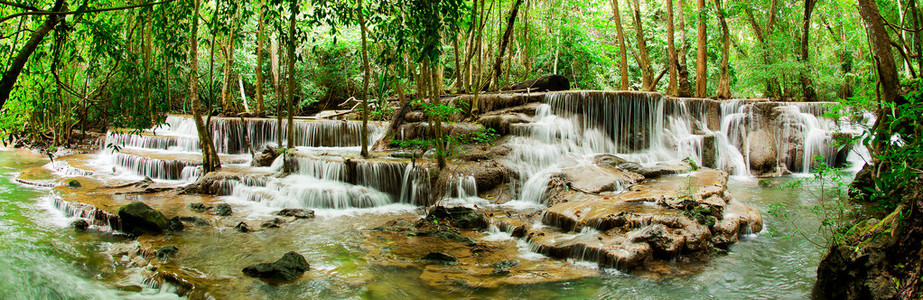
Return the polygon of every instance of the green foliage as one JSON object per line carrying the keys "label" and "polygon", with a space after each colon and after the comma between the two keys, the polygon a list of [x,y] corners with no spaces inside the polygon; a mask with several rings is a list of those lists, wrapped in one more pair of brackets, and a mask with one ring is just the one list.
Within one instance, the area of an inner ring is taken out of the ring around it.
{"label": "green foliage", "polygon": [[790,213],[790,208],[781,203],[770,204],[769,214],[793,226],[787,231],[783,231],[777,226],[770,226],[770,235],[786,239],[793,238],[799,238],[807,241],[820,248],[825,248],[842,242],[853,221],[852,216],[853,211],[846,194],[848,184],[845,178],[846,174],[840,169],[831,167],[825,163],[822,157],[815,157],[813,164],[817,166],[813,171],[813,177],[805,179],[797,179],[786,184],[782,189],[792,189],[802,191],[809,195],[811,203],[800,207],[810,212],[810,216],[820,221],[820,225],[817,229],[817,235],[809,231],[812,230],[795,225],[795,219]]}

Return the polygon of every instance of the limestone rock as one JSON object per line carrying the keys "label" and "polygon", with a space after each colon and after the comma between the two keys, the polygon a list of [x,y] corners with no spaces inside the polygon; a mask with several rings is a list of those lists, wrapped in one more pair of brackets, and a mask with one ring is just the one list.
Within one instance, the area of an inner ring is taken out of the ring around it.
{"label": "limestone rock", "polygon": [[233,212],[231,206],[223,203],[224,204],[220,204],[215,207],[215,214],[219,216],[228,216],[232,215]]}
{"label": "limestone rock", "polygon": [[430,252],[421,259],[428,262],[447,264],[453,264],[458,262],[458,259],[452,255],[441,252]]}
{"label": "limestone rock", "polygon": [[760,173],[771,172],[775,170],[777,158],[775,141],[768,129],[761,129],[748,136],[749,152],[749,160],[751,170]]}
{"label": "limestone rock", "polygon": [[643,179],[643,177],[637,174],[593,165],[581,166],[565,169],[561,172],[570,185],[574,188],[583,192],[595,194],[600,192],[613,191],[626,187]]}
{"label": "limestone rock", "polygon": [[449,208],[442,206],[437,206],[431,211],[427,217],[427,220],[439,220],[444,222],[446,221],[454,227],[459,229],[476,230],[485,230],[489,225],[489,219],[485,213],[466,207],[453,207]]}
{"label": "limestone rock", "polygon": [[86,220],[82,219],[77,219],[71,223],[71,227],[79,231],[83,231],[87,230],[90,225]]}
{"label": "limestone rock", "polygon": [[178,248],[175,246],[166,246],[156,251],[156,257],[160,260],[164,261],[167,260],[178,252]]}
{"label": "limestone rock", "polygon": [[301,219],[306,218],[314,218],[315,214],[313,210],[307,209],[286,208],[277,213],[277,215],[282,216],[293,217]]}

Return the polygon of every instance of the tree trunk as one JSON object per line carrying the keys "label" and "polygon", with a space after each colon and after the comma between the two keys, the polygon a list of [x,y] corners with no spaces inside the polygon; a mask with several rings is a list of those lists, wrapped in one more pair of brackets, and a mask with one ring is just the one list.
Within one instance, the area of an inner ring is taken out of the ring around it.
{"label": "tree trunk", "polygon": [[696,82],[695,97],[702,98],[707,97],[707,73],[706,50],[707,33],[705,4],[705,0],[697,0],[697,24],[697,48],[696,71]]}
{"label": "tree trunk", "polygon": [[[858,0],[859,12],[868,27],[869,40],[878,69],[882,100],[886,102],[902,102],[899,98],[900,93],[899,80],[897,75],[896,66],[891,51],[890,39],[884,25],[875,0]],[[879,119],[883,116],[880,112]]]}
{"label": "tree trunk", "polygon": [[681,34],[681,44],[679,49],[678,58],[677,74],[678,76],[678,87],[677,94],[681,97],[692,97],[692,92],[689,79],[689,73],[687,65],[687,59],[686,59],[688,47],[686,38],[687,38],[685,26],[684,7],[684,0],[678,0],[679,14],[679,26]]}
{"label": "tree trunk", "polygon": [[635,24],[636,37],[638,44],[639,57],[638,62],[641,69],[642,77],[642,90],[647,91],[653,91],[655,88],[653,82],[653,72],[651,64],[650,56],[643,31],[642,22],[638,0],[630,0],[629,3],[633,3],[633,16]]}
{"label": "tree trunk", "polygon": [[669,61],[668,65],[669,79],[667,93],[669,95],[678,96],[678,71],[677,73],[678,61],[674,42],[675,38],[674,33],[673,6],[673,0],[666,0],[667,35],[668,61]]}
{"label": "tree trunk", "polygon": [[189,38],[190,78],[189,76],[190,92],[189,96],[192,107],[194,121],[198,132],[203,159],[203,173],[207,173],[212,172],[220,168],[220,161],[212,139],[210,131],[204,123],[202,119],[201,107],[198,95],[198,65],[197,52],[198,42],[197,38],[198,26],[198,19],[200,4],[200,0],[195,0],[194,5],[194,13],[192,16],[192,27]]}
{"label": "tree trunk", "polygon": [[405,96],[399,79],[395,79],[393,82],[393,87],[398,95],[400,106],[399,110],[394,113],[385,134],[377,141],[372,148],[376,151],[382,151],[386,149],[393,139],[395,134],[403,123],[405,115],[409,110],[410,105]]}
{"label": "tree trunk", "polygon": [[627,60],[627,49],[625,41],[625,36],[622,24],[620,19],[619,6],[618,0],[611,0],[611,5],[618,38],[620,55],[619,68],[620,66],[620,90],[629,90],[629,82]]}
{"label": "tree trunk", "polygon": [[496,91],[502,88],[500,84],[500,79],[502,75],[502,60],[510,41],[518,12],[523,0],[516,0],[510,12],[506,29],[501,39],[498,55],[496,57],[493,67],[493,71],[494,75],[493,80],[493,85]]}
{"label": "tree trunk", "polygon": [[368,143],[368,120],[369,116],[368,97],[368,89],[371,71],[368,57],[366,32],[367,30],[365,22],[362,0],[358,0],[358,15],[361,32],[361,46],[363,63],[365,74],[364,73],[362,96],[362,128],[360,136],[361,140],[361,155],[366,158],[369,158]]}
{"label": "tree trunk", "polygon": [[289,26],[288,62],[288,69],[289,73],[288,80],[288,139],[287,148],[292,149],[295,147],[294,140],[294,124],[293,119],[295,107],[294,94],[294,82],[295,72],[294,68],[295,52],[295,23],[298,7],[297,0],[292,0],[290,9],[291,11]]}
{"label": "tree trunk", "polygon": [[720,79],[718,88],[716,98],[721,99],[730,99],[731,97],[729,82],[729,62],[730,40],[729,30],[725,18],[721,0],[714,0],[717,16],[722,34],[722,52],[721,56],[722,60],[720,71]]}
{"label": "tree trunk", "polygon": [[[434,132],[436,143],[437,164],[439,169],[442,170],[446,168],[446,158],[447,152],[445,140],[443,137],[443,132],[441,116],[439,117],[433,118],[435,123]],[[438,84],[437,75],[434,69],[434,64],[431,62],[427,64],[431,70],[428,72],[431,76],[430,82],[431,86],[430,101],[430,105],[439,105],[440,99],[437,84]]]}
{"label": "tree trunk", "polygon": [[913,41],[915,53],[917,54],[918,70],[920,70],[921,76],[923,78],[923,52],[923,36],[920,32],[920,22],[917,7],[914,0],[910,0],[909,3],[913,25],[914,34],[913,35]]}
{"label": "tree trunk", "polygon": [[817,0],[805,0],[804,17],[802,27],[802,34],[800,54],[800,60],[802,64],[802,70],[800,74],[800,81],[804,100],[810,102],[814,102],[818,100],[812,81],[808,75],[808,70],[810,65],[809,58],[809,42],[810,20]]}
{"label": "tree trunk", "polygon": [[[29,58],[41,43],[44,38],[64,17],[59,15],[49,15],[39,28],[35,30],[30,38],[20,49],[10,63],[9,67],[0,80],[0,110],[2,110],[3,106],[8,99],[18,77],[23,69]],[[65,10],[64,0],[56,0],[52,10],[56,12]]]}
{"label": "tree trunk", "polygon": [[257,57],[257,61],[254,72],[255,72],[255,91],[257,103],[256,114],[261,117],[265,116],[265,110],[263,92],[263,82],[264,82],[262,69],[264,60],[263,56],[264,42],[264,23],[265,9],[264,11],[265,0],[260,0],[258,18],[257,47],[256,55]]}
{"label": "tree trunk", "polygon": [[230,32],[226,40],[226,44],[224,48],[225,61],[221,97],[222,95],[222,105],[224,113],[229,116],[237,111],[231,96],[232,94],[231,90],[234,79],[233,69],[234,59],[234,41],[233,32]]}

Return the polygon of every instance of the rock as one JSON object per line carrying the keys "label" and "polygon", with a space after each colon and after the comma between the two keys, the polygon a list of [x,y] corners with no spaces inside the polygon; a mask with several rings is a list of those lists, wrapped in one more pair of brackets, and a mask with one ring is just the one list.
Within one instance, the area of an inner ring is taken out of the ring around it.
{"label": "rock", "polygon": [[180,221],[188,223],[191,223],[196,226],[208,226],[211,224],[206,220],[198,217],[190,216],[180,216],[179,219]]}
{"label": "rock", "polygon": [[187,206],[191,209],[199,211],[205,211],[213,208],[202,203],[191,203]]}
{"label": "rock", "polygon": [[215,207],[215,214],[219,216],[228,216],[232,215],[232,209],[230,205],[226,204],[222,203],[224,204],[220,204]]}
{"label": "rock", "polygon": [[288,208],[284,209],[277,213],[277,215],[282,216],[292,217],[299,218],[314,218],[315,214],[313,210],[307,209],[296,209]]}
{"label": "rock", "polygon": [[569,80],[565,77],[560,75],[551,74],[547,75],[544,75],[538,78],[528,80],[511,85],[505,90],[520,90],[529,89],[536,92],[541,91],[558,91],[569,90],[570,88]]}
{"label": "rock", "polygon": [[133,202],[120,208],[118,214],[121,221],[122,231],[132,235],[139,235],[147,233],[158,234],[168,230],[169,228],[169,220],[161,213],[142,202]]}
{"label": "rock", "polygon": [[768,129],[762,129],[753,133],[748,137],[750,166],[751,170],[760,173],[765,173],[774,171],[776,166],[777,157],[776,152],[776,148],[773,136],[770,134]]}
{"label": "rock", "polygon": [[156,251],[156,257],[160,260],[164,261],[169,259],[172,256],[178,252],[178,248],[174,246],[166,246]]}
{"label": "rock", "polygon": [[586,193],[596,194],[601,192],[614,191],[632,184],[644,179],[641,175],[634,173],[622,171],[614,169],[601,167],[593,165],[582,165],[575,167],[562,170],[562,174],[572,187]]}
{"label": "rock", "polygon": [[82,219],[77,219],[70,224],[73,228],[79,231],[83,231],[87,230],[90,225],[86,220]]}
{"label": "rock", "polygon": [[180,231],[184,229],[184,225],[179,217],[174,217],[170,219],[169,220],[168,226],[170,231]]}
{"label": "rock", "polygon": [[507,181],[507,174],[511,173],[511,171],[502,165],[494,162],[483,162],[475,164],[466,167],[465,172],[474,176],[477,189],[477,193],[483,193],[488,191]]}
{"label": "rock", "polygon": [[488,115],[478,118],[477,122],[487,128],[493,129],[498,135],[507,135],[512,133],[512,124],[529,123],[529,117],[524,115],[512,114],[510,115]]}
{"label": "rock", "polygon": [[428,236],[437,237],[448,241],[452,241],[468,245],[476,242],[471,238],[463,235],[457,232],[448,230],[428,230],[426,231],[421,231],[414,234],[417,236]]}
{"label": "rock", "polygon": [[431,211],[427,217],[427,220],[435,220],[448,221],[452,227],[461,229],[474,230],[483,230],[488,228],[489,224],[489,220],[486,214],[477,210],[465,207],[454,207],[448,208],[441,206],[437,206]]}
{"label": "rock", "polygon": [[602,154],[594,156],[594,163],[598,165],[611,167],[616,168],[620,165],[629,162],[625,159],[614,155],[608,154]]}
{"label": "rock", "polygon": [[717,168],[717,150],[716,137],[713,133],[708,135],[704,136],[703,140],[702,149],[702,166],[708,168]]}
{"label": "rock", "polygon": [[772,187],[773,184],[771,180],[767,179],[761,179],[758,181],[758,185],[763,188],[767,188]]}
{"label": "rock", "polygon": [[288,252],[275,262],[271,263],[264,263],[256,264],[245,267],[242,271],[245,275],[263,279],[289,281],[299,278],[305,271],[309,270],[310,266],[302,255],[295,252]]}
{"label": "rock", "polygon": [[490,266],[496,268],[490,272],[491,274],[498,275],[506,275],[510,273],[509,269],[519,266],[519,261],[515,260],[506,260],[508,261],[503,261],[490,264]]}
{"label": "rock", "polygon": [[648,167],[643,167],[635,173],[639,173],[647,178],[655,178],[660,177],[665,175],[686,173],[692,170],[691,166],[685,163],[674,164],[668,163],[659,163],[655,165]]}
{"label": "rock", "polygon": [[259,153],[261,154],[256,155],[253,159],[252,165],[254,166],[263,167],[270,166],[276,159],[279,155],[277,150],[270,146],[268,146]]}
{"label": "rock", "polygon": [[245,233],[250,232],[250,230],[247,224],[243,222],[239,222],[235,227],[235,228],[238,232]]}
{"label": "rock", "polygon": [[69,179],[66,183],[67,186],[71,188],[81,188],[82,186],[82,184],[78,181],[75,179]]}
{"label": "rock", "polygon": [[281,227],[278,225],[284,222],[282,220],[278,218],[274,218],[273,220],[267,221],[261,224],[261,227],[265,229],[266,228],[277,228]]}
{"label": "rock", "polygon": [[873,164],[867,164],[855,174],[855,179],[849,184],[848,194],[851,199],[855,199],[863,201],[869,201],[871,195],[867,188],[874,188],[875,184],[875,180],[876,166]]}
{"label": "rock", "polygon": [[454,264],[458,262],[458,259],[451,255],[441,252],[430,252],[421,259],[428,262],[436,263],[449,264]]}

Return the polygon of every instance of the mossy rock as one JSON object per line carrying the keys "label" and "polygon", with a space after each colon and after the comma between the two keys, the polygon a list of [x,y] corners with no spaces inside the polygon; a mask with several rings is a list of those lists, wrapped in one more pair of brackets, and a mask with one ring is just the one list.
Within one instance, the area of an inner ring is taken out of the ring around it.
{"label": "mossy rock", "polygon": [[69,179],[66,183],[67,186],[71,188],[81,188],[82,186],[82,184],[78,181],[75,179]]}
{"label": "mossy rock", "polygon": [[122,231],[135,236],[147,233],[154,234],[159,234],[169,229],[169,220],[161,213],[142,202],[133,202],[120,208],[118,212],[119,218],[121,219]]}

